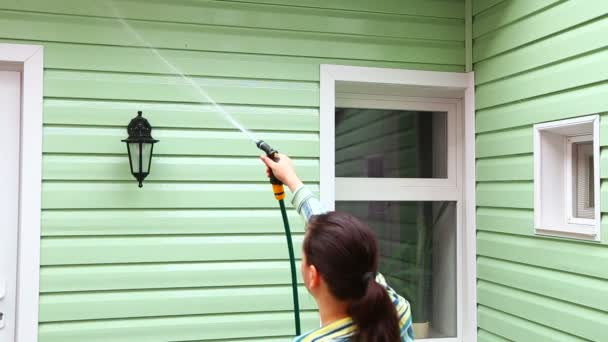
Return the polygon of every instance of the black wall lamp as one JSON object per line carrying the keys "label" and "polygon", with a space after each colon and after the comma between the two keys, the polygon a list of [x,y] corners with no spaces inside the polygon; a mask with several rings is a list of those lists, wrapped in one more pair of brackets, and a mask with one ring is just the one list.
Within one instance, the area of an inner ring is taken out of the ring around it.
{"label": "black wall lamp", "polygon": [[127,126],[128,138],[121,141],[126,142],[129,159],[131,172],[139,183],[139,188],[143,187],[143,181],[150,171],[153,148],[153,145],[160,140],[153,139],[151,132],[152,128],[147,119],[142,116],[142,111],[138,111],[137,117],[133,118]]}

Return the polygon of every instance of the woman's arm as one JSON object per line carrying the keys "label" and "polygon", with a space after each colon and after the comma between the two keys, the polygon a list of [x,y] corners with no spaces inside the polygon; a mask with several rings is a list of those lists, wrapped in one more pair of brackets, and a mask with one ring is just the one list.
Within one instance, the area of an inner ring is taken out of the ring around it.
{"label": "woman's arm", "polygon": [[293,193],[292,203],[296,209],[299,214],[308,222],[312,216],[326,213],[326,211],[320,202],[308,188],[302,185]]}
{"label": "woman's arm", "polygon": [[303,182],[299,178],[296,173],[290,158],[282,154],[278,154],[279,160],[277,163],[266,156],[261,156],[262,161],[266,164],[268,174],[272,171],[275,177],[288,186],[293,194],[292,203],[299,214],[308,222],[312,216],[327,213],[320,202],[308,188],[304,186]]}

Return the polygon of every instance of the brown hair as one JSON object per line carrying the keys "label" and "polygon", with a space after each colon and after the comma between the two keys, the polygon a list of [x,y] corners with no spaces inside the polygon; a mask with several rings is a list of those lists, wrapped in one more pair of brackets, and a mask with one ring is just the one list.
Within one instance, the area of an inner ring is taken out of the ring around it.
{"label": "brown hair", "polygon": [[378,249],[375,236],[368,226],[350,214],[343,212],[332,212],[322,215],[314,216],[309,223],[307,232],[303,244],[303,250],[309,265],[314,265],[327,284],[331,293],[339,300],[350,301],[349,312],[357,329],[355,340],[359,341],[392,342],[400,341],[400,332],[397,314],[394,306],[385,288],[375,281],[375,276],[378,269]]}

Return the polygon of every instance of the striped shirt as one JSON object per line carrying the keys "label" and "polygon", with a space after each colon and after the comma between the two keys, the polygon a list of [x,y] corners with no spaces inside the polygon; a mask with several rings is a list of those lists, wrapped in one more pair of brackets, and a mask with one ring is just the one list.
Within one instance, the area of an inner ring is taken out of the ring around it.
{"label": "striped shirt", "polygon": [[[352,318],[347,317],[308,332],[295,338],[292,342],[350,342],[356,331]],[[401,342],[410,342],[414,341],[411,312],[409,302],[395,292],[391,287],[387,285],[386,281],[382,275],[378,273],[376,280],[381,286],[385,287],[396,309],[399,319],[399,323],[401,331]],[[319,200],[313,194],[308,188],[301,186],[293,193],[292,203],[300,215],[308,222],[311,217],[315,215],[322,214],[326,212]]]}

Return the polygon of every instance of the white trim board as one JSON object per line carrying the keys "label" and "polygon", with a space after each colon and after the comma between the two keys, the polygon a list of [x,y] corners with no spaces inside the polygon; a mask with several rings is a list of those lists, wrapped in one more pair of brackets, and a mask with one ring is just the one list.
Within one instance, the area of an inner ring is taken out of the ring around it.
{"label": "white trim board", "polygon": [[19,234],[17,284],[17,297],[15,342],[37,342],[38,332],[39,279],[40,267],[40,228],[41,206],[42,158],[42,111],[43,89],[43,47],[35,45],[7,44],[0,44],[0,70],[4,66],[8,69],[13,70],[17,68],[22,72],[21,137],[19,201]]}
{"label": "white trim board", "polygon": [[[418,103],[455,103],[454,98],[442,98],[436,94],[460,94],[458,110],[462,112],[464,156],[461,158],[463,174],[463,190],[464,198],[463,202],[462,261],[462,277],[458,282],[463,284],[461,293],[462,307],[458,338],[438,339],[436,341],[477,341],[476,252],[475,176],[475,121],[474,98],[474,73],[458,73],[378,68],[332,65],[320,65],[320,183],[321,201],[328,210],[334,210],[336,197],[335,160],[335,116],[336,98],[365,98],[364,94],[336,94],[337,83],[346,82],[354,82],[374,84],[403,85],[405,89],[409,87],[418,88],[415,93],[409,95],[406,90],[399,98]],[[387,96],[387,100],[394,100],[394,96]]]}

